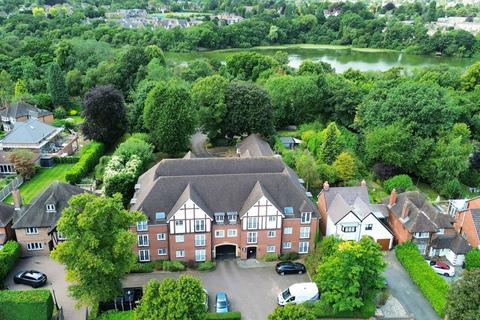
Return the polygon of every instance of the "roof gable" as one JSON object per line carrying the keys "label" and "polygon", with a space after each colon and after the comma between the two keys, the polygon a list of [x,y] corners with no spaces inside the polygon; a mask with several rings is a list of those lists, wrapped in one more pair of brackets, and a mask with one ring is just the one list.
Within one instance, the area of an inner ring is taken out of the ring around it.
{"label": "roof gable", "polygon": [[243,206],[239,213],[240,218],[250,210],[258,201],[264,197],[283,215],[282,211],[279,207],[274,201],[272,196],[269,193],[262,185],[259,181],[257,181],[249,195],[245,201]]}
{"label": "roof gable", "polygon": [[274,154],[268,143],[261,138],[258,134],[250,134],[247,138],[243,139],[241,143],[237,145],[237,150],[241,157],[270,157],[274,156]]}
{"label": "roof gable", "polygon": [[190,200],[201,209],[212,219],[213,214],[212,212],[205,203],[201,197],[189,183],[184,190],[172,208],[167,216],[167,221],[169,221],[188,200]]}
{"label": "roof gable", "polygon": [[476,229],[477,237],[479,240],[480,238],[480,209],[476,208],[470,210],[471,212],[474,228]]}

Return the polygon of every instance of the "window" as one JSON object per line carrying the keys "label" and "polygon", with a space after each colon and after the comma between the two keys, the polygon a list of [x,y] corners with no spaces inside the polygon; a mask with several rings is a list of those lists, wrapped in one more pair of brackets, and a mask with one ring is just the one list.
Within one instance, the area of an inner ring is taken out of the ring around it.
{"label": "window", "polygon": [[38,234],[38,229],[35,227],[29,227],[31,228],[26,228],[26,234],[29,235],[34,234]]}
{"label": "window", "polygon": [[206,240],[205,234],[201,234],[199,235],[195,235],[195,246],[205,246]]}
{"label": "window", "polygon": [[365,230],[372,230],[373,228],[373,224],[368,224],[365,226]]}
{"label": "window", "polygon": [[139,250],[139,261],[141,262],[150,261],[150,251],[148,250]]}
{"label": "window", "polygon": [[206,250],[202,249],[203,250],[195,250],[195,261],[205,261],[206,259]]}
{"label": "window", "polygon": [[291,249],[292,247],[292,243],[290,242],[283,242],[283,249]]}
{"label": "window", "polygon": [[216,230],[215,233],[215,238],[223,238],[225,235],[225,231],[223,230]]}
{"label": "window", "polygon": [[157,240],[162,241],[162,240],[166,240],[166,233],[158,233],[157,236]]}
{"label": "window", "polygon": [[185,251],[182,249],[178,250],[176,250],[176,258],[184,258],[185,256]]}
{"label": "window", "polygon": [[146,220],[138,222],[137,223],[137,231],[147,231],[148,229],[148,221]]}
{"label": "window", "polygon": [[301,223],[303,224],[312,222],[311,221],[311,212],[302,212],[301,215]]}
{"label": "window", "polygon": [[248,232],[247,235],[247,243],[257,243],[257,232]]}
{"label": "window", "polygon": [[46,211],[49,212],[55,212],[55,204],[46,204]]}
{"label": "window", "polygon": [[224,222],[224,214],[223,212],[221,213],[215,213],[214,216],[215,214],[215,219],[216,223],[221,224],[225,223]]}
{"label": "window", "polygon": [[293,215],[293,207],[284,207],[284,214],[287,215]]}
{"label": "window", "polygon": [[247,229],[257,229],[258,225],[258,217],[248,217],[247,224]]}
{"label": "window", "polygon": [[300,238],[309,238],[310,236],[310,227],[301,227],[300,230]]}
{"label": "window", "polygon": [[276,237],[276,231],[268,231],[268,236],[269,238],[273,238]]}
{"label": "window", "polygon": [[155,216],[156,220],[156,221],[165,220],[165,212],[156,212]]}
{"label": "window", "polygon": [[299,242],[299,253],[308,253],[309,246],[309,242]]}
{"label": "window", "polygon": [[275,246],[267,246],[267,253],[274,253],[275,251]]}
{"label": "window", "polygon": [[437,234],[443,235],[444,233],[444,229],[438,229]]}
{"label": "window", "polygon": [[158,255],[161,256],[167,255],[167,249],[165,248],[159,248],[158,251]]}
{"label": "window", "polygon": [[426,249],[427,245],[425,244],[417,244],[417,247],[421,254],[424,255],[426,253]]}
{"label": "window", "polygon": [[57,236],[58,240],[65,240],[68,238],[61,232],[57,231]]}
{"label": "window", "polygon": [[138,245],[141,246],[147,246],[149,245],[149,241],[148,234],[140,234],[142,235],[138,235]]}
{"label": "window", "polygon": [[343,231],[341,232],[347,233],[351,233],[356,232],[356,226],[342,226],[341,230]]}
{"label": "window", "polygon": [[201,220],[199,219],[197,220],[195,220],[195,232],[204,232],[205,230],[205,220],[201,219]]}
{"label": "window", "polygon": [[429,233],[427,232],[416,232],[412,235],[416,238],[429,238]]}
{"label": "window", "polygon": [[43,243],[41,242],[33,242],[31,243],[27,243],[27,250],[32,251],[38,250],[42,250],[43,248]]}
{"label": "window", "polygon": [[184,221],[182,220],[175,220],[175,227],[178,228],[183,228],[184,226]]}
{"label": "window", "polygon": [[293,228],[291,227],[285,227],[284,229],[284,233],[285,235],[289,235],[293,233]]}
{"label": "window", "polygon": [[235,224],[237,221],[237,212],[228,212],[227,215],[227,219],[228,217],[229,224]]}
{"label": "window", "polygon": [[268,218],[268,222],[276,222],[277,218],[276,220],[276,216],[269,216]]}
{"label": "window", "polygon": [[236,237],[237,235],[237,230],[235,229],[228,229],[227,232],[227,237]]}
{"label": "window", "polygon": [[176,243],[183,243],[184,241],[184,235],[176,235],[175,238]]}

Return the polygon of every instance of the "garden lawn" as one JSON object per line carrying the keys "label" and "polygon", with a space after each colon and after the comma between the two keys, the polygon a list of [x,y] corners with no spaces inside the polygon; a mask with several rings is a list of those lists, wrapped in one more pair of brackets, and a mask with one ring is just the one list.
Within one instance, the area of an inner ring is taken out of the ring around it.
{"label": "garden lawn", "polygon": [[[28,203],[36,196],[43,191],[53,182],[57,180],[61,182],[65,182],[65,173],[75,164],[57,164],[51,168],[40,168],[38,173],[35,174],[30,180],[23,183],[20,187],[20,191],[24,205]],[[13,200],[10,194],[3,202],[13,204]]]}

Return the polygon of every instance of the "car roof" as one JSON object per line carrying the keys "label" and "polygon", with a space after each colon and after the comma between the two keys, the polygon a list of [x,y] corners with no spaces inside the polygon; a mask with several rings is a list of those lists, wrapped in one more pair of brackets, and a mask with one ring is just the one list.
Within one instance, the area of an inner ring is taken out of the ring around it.
{"label": "car roof", "polygon": [[217,299],[226,299],[227,297],[226,293],[222,291],[218,291],[216,295]]}
{"label": "car roof", "polygon": [[438,261],[440,262],[435,263],[437,264],[437,266],[444,268],[449,268],[449,266],[445,263]]}

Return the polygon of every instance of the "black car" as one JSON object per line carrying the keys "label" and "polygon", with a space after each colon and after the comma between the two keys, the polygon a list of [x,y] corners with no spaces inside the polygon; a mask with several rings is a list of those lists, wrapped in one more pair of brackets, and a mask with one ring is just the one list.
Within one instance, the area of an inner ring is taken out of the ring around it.
{"label": "black car", "polygon": [[281,275],[290,274],[302,274],[306,272],[306,269],[304,265],[300,263],[288,261],[284,262],[277,263],[277,264],[275,269],[277,273]]}
{"label": "black car", "polygon": [[24,271],[17,273],[14,277],[14,283],[19,284],[24,284],[32,286],[33,288],[37,288],[43,286],[47,281],[47,276],[43,273],[38,271],[32,270],[27,270],[29,271]]}

